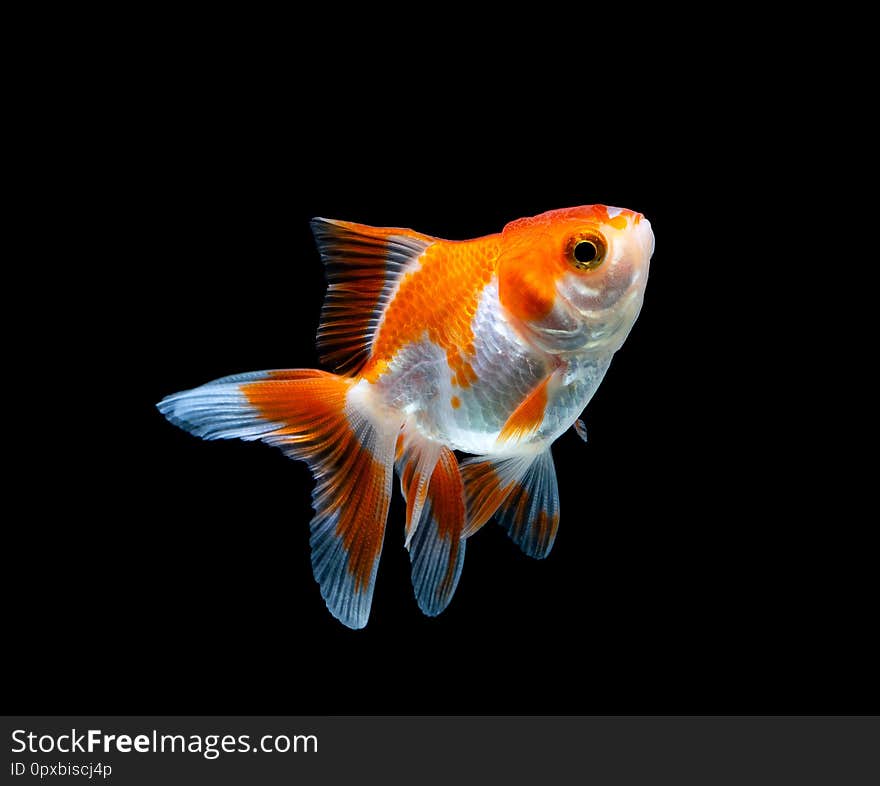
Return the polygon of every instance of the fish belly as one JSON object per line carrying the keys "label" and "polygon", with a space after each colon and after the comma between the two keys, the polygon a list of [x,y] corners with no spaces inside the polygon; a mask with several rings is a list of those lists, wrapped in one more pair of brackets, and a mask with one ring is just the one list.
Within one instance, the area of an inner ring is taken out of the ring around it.
{"label": "fish belly", "polygon": [[493,453],[501,430],[508,417],[553,368],[553,358],[526,342],[504,317],[498,297],[497,283],[492,282],[484,289],[472,322],[473,354],[460,350],[460,358],[465,361],[472,372],[465,384],[460,384],[445,351],[430,341],[426,331],[420,340],[402,347],[389,363],[387,371],[373,384],[387,406],[402,411],[423,435],[456,450],[477,454]]}
{"label": "fish belly", "polygon": [[[431,342],[426,330],[420,340],[403,346],[388,364],[387,371],[373,384],[382,401],[392,410],[403,412],[408,420],[422,435],[454,450],[480,455],[531,453],[543,450],[570,427],[583,411],[604,377],[613,355],[568,353],[564,358],[555,358],[529,343],[508,321],[499,302],[497,284],[493,281],[484,290],[473,320],[473,354],[461,354],[473,372],[469,384],[459,384],[444,349]],[[541,423],[531,434],[515,443],[499,443],[499,436],[510,415],[543,380],[557,369],[562,383],[554,386]]]}

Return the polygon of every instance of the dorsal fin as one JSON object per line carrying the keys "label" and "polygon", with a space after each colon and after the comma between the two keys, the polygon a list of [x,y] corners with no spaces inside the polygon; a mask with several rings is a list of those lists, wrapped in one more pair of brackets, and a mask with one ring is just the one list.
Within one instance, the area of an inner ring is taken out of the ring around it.
{"label": "dorsal fin", "polygon": [[435,238],[402,228],[378,228],[360,224],[315,217],[310,224],[325,265],[328,288],[323,306],[317,339],[322,361],[331,365],[340,373],[356,374],[369,357],[383,313],[404,274],[415,267],[419,258]]}

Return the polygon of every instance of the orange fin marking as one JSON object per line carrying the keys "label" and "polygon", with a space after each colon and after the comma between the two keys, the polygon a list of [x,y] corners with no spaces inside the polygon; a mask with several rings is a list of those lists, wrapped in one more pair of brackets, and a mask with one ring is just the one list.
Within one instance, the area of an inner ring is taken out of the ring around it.
{"label": "orange fin marking", "polygon": [[442,612],[448,605],[456,589],[462,570],[466,544],[462,537],[466,516],[463,484],[456,457],[449,448],[441,447],[436,454],[436,460],[431,477],[426,500],[409,546],[412,570],[411,577],[417,602],[423,613],[434,616]]}
{"label": "orange fin marking", "polygon": [[509,485],[502,487],[500,479],[491,461],[480,461],[461,465],[461,477],[466,491],[468,520],[466,526],[465,537],[470,536],[483,526],[492,516],[508,495]]}
{"label": "orange fin marking", "polygon": [[538,533],[539,540],[553,542],[555,538],[558,529],[559,521],[559,514],[555,513],[548,515],[547,512],[542,510],[539,513],[537,521],[535,526]]}
{"label": "orange fin marking", "polygon": [[501,505],[495,515],[498,522],[507,532],[510,538],[529,556],[540,559],[545,558],[553,547],[559,524],[559,512],[558,489],[555,469],[550,451],[548,450],[535,458],[520,479],[511,485],[509,496]]}
{"label": "orange fin marking", "polygon": [[354,591],[363,592],[371,584],[375,564],[382,547],[389,498],[385,488],[386,468],[375,459],[370,449],[361,443],[346,415],[346,396],[353,380],[318,371],[305,370],[273,373],[269,380],[242,385],[241,390],[262,418],[280,424],[270,439],[295,458],[306,460],[311,466],[320,468],[313,506],[320,517],[336,517],[335,532],[347,555],[347,570],[354,580]]}
{"label": "orange fin marking", "polygon": [[463,524],[464,508],[463,487],[457,459],[449,448],[443,446],[428,491],[438,523],[438,533],[441,538],[456,540],[460,537]]}
{"label": "orange fin marking", "polygon": [[280,424],[275,436],[290,435],[296,441],[309,442],[315,435],[315,427],[324,419],[338,420],[341,416],[350,382],[330,373],[308,369],[268,371],[266,379],[242,384],[240,389],[261,418]]}
{"label": "orange fin marking", "polygon": [[423,478],[421,473],[416,470],[413,463],[408,463],[405,468],[403,477],[401,479],[402,486],[407,489],[406,498],[406,508],[405,531],[408,538],[412,534],[413,518],[415,511],[423,506],[427,495],[427,484],[423,483]]}
{"label": "orange fin marking", "polygon": [[548,554],[555,538],[559,512],[557,480],[550,450],[533,456],[514,455],[489,459],[472,459],[465,462],[461,467],[468,520],[463,537],[470,537],[494,515],[516,543],[529,555],[540,558]]}
{"label": "orange fin marking", "polygon": [[508,526],[510,537],[516,542],[521,541],[527,534],[529,527],[533,528],[536,541],[540,543],[552,543],[555,539],[559,521],[559,511],[549,512],[542,507],[530,521],[531,491],[518,481],[511,489],[509,495],[502,507],[506,512],[506,522]]}
{"label": "orange fin marking", "polygon": [[457,460],[449,448],[443,447],[429,487],[429,496],[431,503],[433,516],[437,523],[437,532],[439,537],[450,542],[450,551],[446,570],[438,588],[438,593],[443,596],[451,591],[455,575],[455,568],[465,522],[463,486]]}
{"label": "orange fin marking", "polygon": [[528,435],[539,428],[543,420],[548,399],[547,387],[551,377],[548,376],[526,397],[508,418],[501,430],[498,440],[503,441],[518,440]]}
{"label": "orange fin marking", "polygon": [[355,591],[363,591],[371,580],[375,562],[381,550],[384,536],[384,525],[380,530],[373,526],[374,511],[388,508],[389,498],[377,479],[384,478],[385,468],[375,460],[370,450],[361,445],[355,434],[350,431],[340,442],[336,450],[349,458],[339,467],[339,474],[330,487],[334,496],[325,509],[329,512],[338,512],[339,517],[336,526],[336,533],[348,554],[348,570],[355,580]]}

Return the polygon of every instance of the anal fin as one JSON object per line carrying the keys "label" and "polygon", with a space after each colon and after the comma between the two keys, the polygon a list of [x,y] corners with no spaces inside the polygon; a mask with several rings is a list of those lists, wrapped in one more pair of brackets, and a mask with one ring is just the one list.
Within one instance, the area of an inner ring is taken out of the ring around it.
{"label": "anal fin", "polygon": [[472,457],[461,464],[461,471],[464,487],[467,517],[464,536],[469,537],[476,533],[495,513],[528,469],[533,456],[516,456],[501,458]]}
{"label": "anal fin", "polygon": [[496,518],[514,542],[529,556],[540,559],[546,557],[554,544],[559,522],[559,505],[557,480],[551,452],[548,448],[533,461],[520,481],[514,484],[508,496],[496,514]]}

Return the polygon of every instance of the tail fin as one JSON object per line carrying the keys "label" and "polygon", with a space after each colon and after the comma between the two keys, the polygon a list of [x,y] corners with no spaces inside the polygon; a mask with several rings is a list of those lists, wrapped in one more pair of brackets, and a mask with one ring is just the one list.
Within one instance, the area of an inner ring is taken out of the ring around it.
{"label": "tail fin", "polygon": [[236,438],[262,441],[278,447],[289,457],[307,462],[317,482],[313,495],[314,518],[311,523],[312,566],[329,611],[347,627],[363,628],[368,620],[390,498],[395,443],[401,423],[384,422],[369,413],[353,379],[320,371],[300,369],[258,372],[232,376],[165,398],[157,407],[172,423],[205,439]]}
{"label": "tail fin", "polygon": [[462,538],[465,521],[464,492],[456,458],[452,451],[405,429],[400,438],[397,468],[401,481],[401,488],[407,504],[406,544],[410,552],[412,583],[419,608],[428,616],[437,616],[447,607],[457,587],[464,562],[466,542]]}

